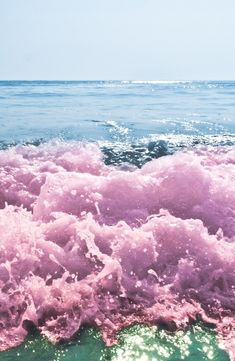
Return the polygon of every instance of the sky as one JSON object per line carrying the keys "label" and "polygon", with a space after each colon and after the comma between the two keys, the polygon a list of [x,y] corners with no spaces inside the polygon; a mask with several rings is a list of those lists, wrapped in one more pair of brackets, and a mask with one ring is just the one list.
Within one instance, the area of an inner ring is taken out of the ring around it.
{"label": "sky", "polygon": [[171,80],[189,80],[218,79],[235,80],[235,0],[0,0],[0,80],[6,80],[10,79],[39,80]]}

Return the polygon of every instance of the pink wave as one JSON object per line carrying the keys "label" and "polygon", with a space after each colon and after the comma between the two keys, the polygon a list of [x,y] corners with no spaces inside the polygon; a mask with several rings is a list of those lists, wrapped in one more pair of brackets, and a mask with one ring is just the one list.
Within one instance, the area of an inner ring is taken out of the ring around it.
{"label": "pink wave", "polygon": [[29,146],[13,148],[0,152],[0,307],[0,350],[5,350],[21,343],[25,339],[29,325],[33,325],[53,342],[71,339],[83,324],[91,324],[99,327],[107,344],[115,342],[116,333],[124,326],[136,322],[163,324],[171,330],[185,327],[191,322],[200,318],[217,328],[220,341],[234,358],[235,350],[235,152],[235,148],[205,148],[181,152],[152,161],[140,169],[105,166],[101,151],[94,144],[71,143],[44,144],[38,147]]}

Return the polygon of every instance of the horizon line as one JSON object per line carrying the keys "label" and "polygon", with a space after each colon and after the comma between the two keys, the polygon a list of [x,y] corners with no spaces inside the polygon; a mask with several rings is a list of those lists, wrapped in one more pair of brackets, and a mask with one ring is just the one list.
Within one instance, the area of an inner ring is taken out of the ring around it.
{"label": "horizon line", "polygon": [[168,79],[164,80],[160,79],[0,79],[0,82],[15,82],[19,81],[26,82],[75,82],[123,82],[123,83],[127,82],[132,83],[130,82],[139,83],[168,83],[173,82],[171,83],[190,82],[200,82],[205,81],[216,82],[220,82],[224,81],[233,82],[235,81],[235,79],[180,79],[182,80],[176,79]]}

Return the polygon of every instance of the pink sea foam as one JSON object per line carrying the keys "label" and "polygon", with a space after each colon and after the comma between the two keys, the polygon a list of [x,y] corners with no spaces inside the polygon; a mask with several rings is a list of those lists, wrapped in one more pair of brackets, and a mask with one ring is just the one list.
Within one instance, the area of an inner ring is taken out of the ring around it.
{"label": "pink sea foam", "polygon": [[230,352],[231,358],[235,353],[235,148],[204,148],[181,152],[152,161],[139,169],[105,166],[101,151],[94,144],[70,143],[45,144],[38,147],[22,146],[0,151],[0,351],[20,344],[25,339],[29,325],[33,325],[53,342],[70,339],[79,329],[82,324],[93,324],[99,327],[107,344],[112,344],[119,329],[133,322],[142,322],[163,324],[171,330],[187,326],[189,322],[200,318],[217,327],[220,340]]}

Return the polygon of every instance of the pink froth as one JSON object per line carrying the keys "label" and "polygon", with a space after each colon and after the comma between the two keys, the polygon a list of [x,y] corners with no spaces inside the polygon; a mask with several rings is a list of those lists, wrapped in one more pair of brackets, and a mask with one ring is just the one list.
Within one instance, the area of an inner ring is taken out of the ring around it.
{"label": "pink froth", "polygon": [[199,317],[217,327],[220,338],[231,353],[235,353],[235,196],[235,148],[206,148],[182,152],[153,161],[138,169],[106,166],[103,161],[102,154],[95,145],[77,143],[44,144],[38,147],[18,147],[0,152],[0,316],[0,349],[5,350],[22,342],[27,334],[27,325],[33,324],[53,342],[70,339],[83,324],[93,324],[99,327],[107,344],[114,342],[116,333],[120,328],[133,322],[160,323],[173,330],[186,325]]}

